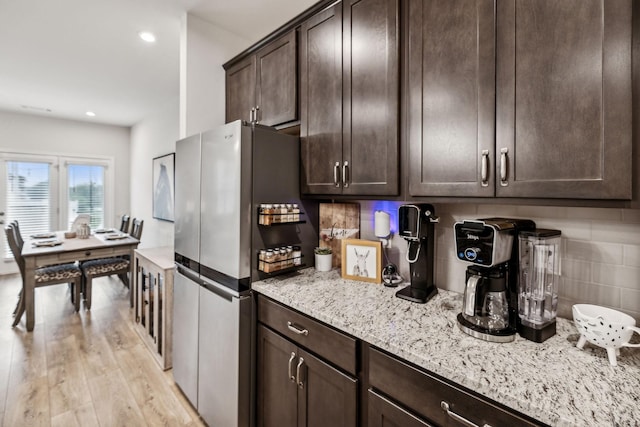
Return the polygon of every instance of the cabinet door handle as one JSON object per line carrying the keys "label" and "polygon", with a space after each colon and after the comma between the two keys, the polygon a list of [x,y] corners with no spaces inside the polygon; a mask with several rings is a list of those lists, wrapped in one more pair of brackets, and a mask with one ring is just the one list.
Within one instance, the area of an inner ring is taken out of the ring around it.
{"label": "cabinet door handle", "polygon": [[261,114],[260,113],[260,108],[261,107],[257,106],[255,108],[255,118],[254,122],[257,124],[259,123]]}
{"label": "cabinet door handle", "polygon": [[342,172],[342,179],[343,187],[347,188],[349,185],[348,173],[349,169],[349,162],[347,161],[345,161],[343,165]]}
{"label": "cabinet door handle", "polygon": [[[440,405],[442,410],[446,412],[448,416],[456,421],[461,424],[467,427],[479,427],[478,425],[459,415],[451,411],[450,405],[445,401],[441,401]],[[492,427],[485,423],[482,427]]]}
{"label": "cabinet door handle", "polygon": [[250,123],[254,123],[255,121],[255,108],[251,108],[250,112],[249,121]]}
{"label": "cabinet door handle", "polygon": [[304,383],[301,376],[301,370],[302,366],[304,363],[304,358],[300,357],[299,359],[299,363],[297,365],[296,371],[297,383],[299,388],[302,389],[304,388]]}
{"label": "cabinet door handle", "polygon": [[301,329],[296,326],[296,325],[289,321],[287,321],[287,325],[288,329],[297,334],[307,336],[309,333],[310,332],[306,329]]}
{"label": "cabinet door handle", "polygon": [[481,186],[483,187],[487,187],[488,185],[488,170],[489,154],[489,150],[483,150],[481,154],[482,155],[481,162]]}
{"label": "cabinet door handle", "polygon": [[295,352],[291,352],[291,355],[288,364],[288,373],[289,379],[292,383],[296,383],[296,378],[293,371],[293,361],[295,360],[296,356]]}
{"label": "cabinet door handle", "polygon": [[502,148],[501,150],[500,173],[501,186],[508,186],[507,175],[508,171],[507,167],[508,157],[507,158],[508,152],[508,148]]}
{"label": "cabinet door handle", "polygon": [[339,175],[340,164],[339,162],[335,162],[334,169],[334,183],[335,187],[339,187],[340,185],[339,178],[338,174]]}

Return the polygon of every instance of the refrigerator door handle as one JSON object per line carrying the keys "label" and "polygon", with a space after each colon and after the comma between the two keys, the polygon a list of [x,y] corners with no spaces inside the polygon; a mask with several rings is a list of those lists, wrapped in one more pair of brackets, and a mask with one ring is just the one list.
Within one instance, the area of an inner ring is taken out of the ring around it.
{"label": "refrigerator door handle", "polygon": [[196,273],[177,264],[176,265],[177,272],[186,277],[192,281],[197,283],[201,285],[202,281],[198,276],[197,273]]}

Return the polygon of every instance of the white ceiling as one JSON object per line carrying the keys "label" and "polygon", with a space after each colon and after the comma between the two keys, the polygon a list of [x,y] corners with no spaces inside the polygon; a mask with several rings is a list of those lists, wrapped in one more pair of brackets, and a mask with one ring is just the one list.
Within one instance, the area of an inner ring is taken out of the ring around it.
{"label": "white ceiling", "polygon": [[[179,50],[181,18],[186,11],[246,39],[249,46],[314,4],[318,0],[0,0],[0,109],[25,113],[124,126],[131,126],[167,103],[177,101],[179,94]],[[136,34],[143,30],[154,32],[158,42],[146,45]],[[85,115],[85,111],[94,111],[97,115],[92,118]]]}

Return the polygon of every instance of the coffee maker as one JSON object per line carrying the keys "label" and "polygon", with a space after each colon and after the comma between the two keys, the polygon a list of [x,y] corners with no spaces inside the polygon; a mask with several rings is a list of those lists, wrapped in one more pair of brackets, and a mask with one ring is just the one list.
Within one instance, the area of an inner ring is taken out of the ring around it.
{"label": "coffee maker", "polygon": [[466,271],[466,280],[462,311],[457,318],[459,326],[463,332],[480,339],[493,342],[509,342],[514,340],[517,332],[518,316],[517,308],[518,304],[518,232],[535,229],[535,224],[532,220],[521,219],[489,218],[477,220],[467,220],[456,222],[454,226],[457,259],[470,263]]}
{"label": "coffee maker", "polygon": [[434,283],[434,242],[435,238],[434,229],[434,224],[440,220],[436,217],[434,207],[429,204],[408,204],[399,206],[398,218],[399,226],[398,234],[408,242],[408,249],[406,258],[410,265],[410,285],[398,291],[395,296],[417,303],[425,303],[438,293]]}

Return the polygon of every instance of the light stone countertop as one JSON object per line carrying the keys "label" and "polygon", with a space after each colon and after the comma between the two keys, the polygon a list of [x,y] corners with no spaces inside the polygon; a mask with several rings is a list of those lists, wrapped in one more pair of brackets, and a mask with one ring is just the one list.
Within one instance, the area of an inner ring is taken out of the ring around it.
{"label": "light stone countertop", "polygon": [[381,285],[342,279],[338,270],[322,273],[308,268],[291,275],[276,277],[253,283],[251,288],[262,294],[395,355],[540,421],[555,426],[640,426],[640,349],[622,348],[617,367],[610,367],[605,350],[587,343],[583,351],[575,347],[579,336],[571,320],[557,319],[557,335],[540,344],[517,337],[513,343],[489,343],[464,334],[457,326],[456,317],[462,307],[462,294],[440,290],[437,296],[426,304],[417,304],[395,297],[396,288],[388,288]]}

